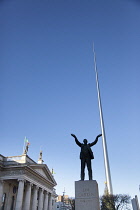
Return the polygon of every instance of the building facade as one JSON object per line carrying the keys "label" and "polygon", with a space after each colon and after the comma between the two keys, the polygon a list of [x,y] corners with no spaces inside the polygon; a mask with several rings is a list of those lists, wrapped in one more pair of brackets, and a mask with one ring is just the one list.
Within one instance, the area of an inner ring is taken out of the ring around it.
{"label": "building facade", "polygon": [[45,163],[44,165],[43,162],[40,158],[37,164],[35,161],[34,161],[25,153],[20,156],[5,157],[2,155],[0,155],[0,210],[55,210],[55,201],[57,196],[54,187],[56,186],[56,182],[52,174]]}
{"label": "building facade", "polygon": [[71,210],[72,209],[71,202],[72,198],[71,200],[67,194],[66,196],[64,191],[63,195],[58,195],[56,203],[56,210]]}

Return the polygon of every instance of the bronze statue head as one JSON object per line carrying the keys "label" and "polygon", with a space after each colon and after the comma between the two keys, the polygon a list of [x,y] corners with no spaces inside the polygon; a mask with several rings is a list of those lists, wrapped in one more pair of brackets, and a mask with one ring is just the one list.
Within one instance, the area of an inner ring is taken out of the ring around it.
{"label": "bronze statue head", "polygon": [[86,145],[88,141],[86,140],[88,139],[84,139],[83,141],[85,145]]}

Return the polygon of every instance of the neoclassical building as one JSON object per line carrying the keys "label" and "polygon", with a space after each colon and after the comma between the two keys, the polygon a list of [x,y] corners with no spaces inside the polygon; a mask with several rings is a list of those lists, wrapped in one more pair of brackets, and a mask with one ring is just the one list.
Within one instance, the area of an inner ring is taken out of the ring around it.
{"label": "neoclassical building", "polygon": [[0,210],[55,210],[55,201],[57,196],[54,187],[56,186],[56,182],[52,174],[45,163],[43,165],[42,154],[41,152],[40,157],[37,163],[30,158],[27,154],[27,152],[23,153],[25,154],[19,156],[5,157],[2,155],[0,155]]}

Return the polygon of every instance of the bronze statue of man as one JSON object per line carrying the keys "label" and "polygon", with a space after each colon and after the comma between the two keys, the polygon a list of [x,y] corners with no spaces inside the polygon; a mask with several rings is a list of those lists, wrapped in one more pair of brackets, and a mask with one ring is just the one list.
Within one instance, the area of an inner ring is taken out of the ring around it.
{"label": "bronze statue of man", "polygon": [[86,138],[85,140],[84,138],[83,143],[80,143],[77,138],[74,134],[71,134],[71,137],[72,135],[75,139],[76,144],[80,147],[81,147],[80,157],[81,161],[81,180],[84,180],[85,178],[85,166],[87,165],[88,170],[89,180],[92,180],[92,174],[91,159],[94,159],[94,156],[92,151],[90,147],[91,147],[97,143],[98,141],[98,139],[101,135],[102,137],[102,134],[98,135],[95,140],[94,142],[90,143],[89,144]]}

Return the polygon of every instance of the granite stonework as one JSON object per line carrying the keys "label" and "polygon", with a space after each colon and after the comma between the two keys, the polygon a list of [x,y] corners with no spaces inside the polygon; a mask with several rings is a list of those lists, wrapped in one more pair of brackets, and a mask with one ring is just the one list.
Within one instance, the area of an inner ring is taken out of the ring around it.
{"label": "granite stonework", "polygon": [[100,210],[99,200],[98,185],[96,181],[97,180],[88,180],[86,181],[76,181],[75,184],[75,210]]}

